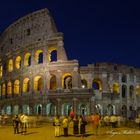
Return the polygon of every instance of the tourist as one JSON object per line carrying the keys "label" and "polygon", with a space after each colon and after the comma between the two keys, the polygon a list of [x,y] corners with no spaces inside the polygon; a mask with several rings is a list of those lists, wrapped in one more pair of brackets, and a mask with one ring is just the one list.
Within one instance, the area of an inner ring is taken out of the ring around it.
{"label": "tourist", "polygon": [[19,131],[19,119],[18,115],[15,115],[13,119],[13,121],[14,133],[15,135],[17,133],[18,135]]}
{"label": "tourist", "polygon": [[85,135],[85,127],[87,124],[87,122],[84,116],[80,115],[79,121],[79,125],[81,137],[84,137]]}
{"label": "tourist", "polygon": [[59,137],[60,135],[60,120],[59,116],[56,116],[54,119],[55,132],[55,137]]}
{"label": "tourist", "polygon": [[64,134],[64,136],[67,137],[68,135],[68,125],[69,123],[67,115],[66,117],[65,115],[62,121],[62,123]]}
{"label": "tourist", "polygon": [[79,130],[78,123],[79,125],[79,120],[77,115],[75,115],[73,121],[73,134],[75,135],[79,134]]}

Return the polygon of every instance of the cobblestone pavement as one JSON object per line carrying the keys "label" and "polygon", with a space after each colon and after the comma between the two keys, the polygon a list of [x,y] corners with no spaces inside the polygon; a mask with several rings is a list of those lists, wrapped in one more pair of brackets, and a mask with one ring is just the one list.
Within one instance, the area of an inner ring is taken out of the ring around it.
{"label": "cobblestone pavement", "polygon": [[52,124],[44,124],[39,126],[35,128],[28,128],[27,134],[23,135],[21,133],[17,134],[14,134],[13,131],[13,127],[11,126],[4,126],[0,127],[0,140],[9,140],[7,139],[14,140],[50,140],[58,140],[56,139],[63,140],[67,140],[65,139],[72,140],[84,139],[87,140],[123,140],[136,140],[140,139],[140,131],[136,130],[137,129],[123,128],[116,128],[113,130],[110,128],[100,128],[100,134],[96,136],[96,135],[93,134],[92,127],[89,125],[87,125],[86,130],[86,136],[83,138],[79,136],[75,137],[72,133],[72,127],[69,128],[69,135],[67,138],[63,136],[63,131],[61,129],[61,134],[62,136],[58,137],[54,137],[54,127],[53,128]]}

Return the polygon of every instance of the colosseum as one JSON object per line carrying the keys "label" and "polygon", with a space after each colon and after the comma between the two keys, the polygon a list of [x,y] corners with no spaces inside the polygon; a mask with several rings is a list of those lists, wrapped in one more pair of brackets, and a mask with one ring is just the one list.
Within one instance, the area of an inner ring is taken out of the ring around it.
{"label": "colosseum", "polygon": [[57,31],[57,28],[49,11],[45,8],[27,15],[14,22],[0,35],[0,114],[6,113],[9,115],[24,113],[31,115],[53,116],[56,115],[68,115],[72,110],[77,114],[89,115],[95,112],[99,112],[102,116],[106,114],[110,115],[114,114],[128,117],[132,117],[140,112],[140,69],[130,66],[123,65],[104,62],[103,63],[89,64],[86,66],[80,66],[78,60],[68,60],[63,41],[63,33]]}

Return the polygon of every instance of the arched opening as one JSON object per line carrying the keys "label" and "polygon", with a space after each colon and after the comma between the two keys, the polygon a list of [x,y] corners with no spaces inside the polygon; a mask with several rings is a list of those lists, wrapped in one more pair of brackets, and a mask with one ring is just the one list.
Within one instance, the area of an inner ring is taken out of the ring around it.
{"label": "arched opening", "polygon": [[56,90],[57,86],[56,80],[56,76],[55,75],[51,75],[50,82],[50,90]]}
{"label": "arched opening", "polygon": [[82,79],[81,82],[81,87],[84,88],[82,89],[87,88],[87,81],[84,79]]}
{"label": "arched opening", "polygon": [[11,106],[9,105],[7,106],[6,107],[6,111],[4,112],[8,115],[11,115],[12,113]]}
{"label": "arched opening", "polygon": [[50,62],[57,61],[57,51],[55,47],[50,47],[48,51],[48,59]]}
{"label": "arched opening", "polygon": [[19,80],[15,80],[14,85],[14,94],[19,94],[20,90],[20,84]]}
{"label": "arched opening", "polygon": [[113,106],[114,105],[109,104],[107,107],[107,113],[109,116],[114,115],[114,111],[115,113]]}
{"label": "arched opening", "polygon": [[125,98],[126,97],[127,89],[126,85],[122,85],[122,98]]}
{"label": "arched opening", "polygon": [[72,76],[68,73],[66,74],[64,74],[62,80],[62,87],[65,89],[72,89]]}
{"label": "arched opening", "polygon": [[140,95],[140,86],[138,84],[136,87],[136,95]]}
{"label": "arched opening", "polygon": [[127,116],[127,109],[126,105],[123,105],[122,108],[122,116],[125,117]]}
{"label": "arched opening", "polygon": [[81,104],[80,109],[80,114],[82,115],[86,115],[87,113],[86,114],[87,110],[86,105],[85,104]]}
{"label": "arched opening", "polygon": [[94,90],[98,90],[102,91],[102,81],[99,79],[94,79],[92,83],[92,87]]}
{"label": "arched opening", "polygon": [[126,75],[122,75],[122,82],[125,83],[127,82],[127,76]]}
{"label": "arched opening", "polygon": [[8,70],[9,72],[13,71],[13,60],[11,58],[8,63]]}
{"label": "arched opening", "polygon": [[66,116],[70,115],[70,112],[73,111],[73,108],[71,104],[67,103],[66,103],[62,105],[62,115],[66,115]]}
{"label": "arched opening", "polygon": [[7,87],[7,94],[10,95],[12,94],[12,83],[10,82],[8,82]]}
{"label": "arched opening", "polygon": [[50,103],[49,102],[46,106],[46,112],[47,116],[55,116],[56,112],[56,106],[54,104]]}
{"label": "arched opening", "polygon": [[17,56],[15,61],[15,65],[17,69],[21,68],[21,57],[19,56]]}
{"label": "arched opening", "polygon": [[37,115],[42,115],[42,106],[43,105],[39,104],[37,106]]}
{"label": "arched opening", "polygon": [[114,83],[113,86],[113,93],[119,93],[119,89],[120,91],[119,87],[120,88],[118,83]]}
{"label": "arched opening", "polygon": [[0,59],[0,78],[2,78],[3,71],[2,62]]}
{"label": "arched opening", "polygon": [[30,66],[31,64],[31,54],[30,53],[26,53],[24,57],[24,66]]}
{"label": "arched opening", "polygon": [[41,76],[36,76],[34,79],[34,91],[42,91],[43,85]]}
{"label": "arched opening", "polygon": [[41,50],[37,50],[35,54],[35,59],[38,64],[44,63],[43,62],[43,51]]}
{"label": "arched opening", "polygon": [[100,104],[96,104],[98,105],[95,105],[95,110],[96,108],[95,112],[101,115],[103,115],[103,109],[101,105]]}
{"label": "arched opening", "polygon": [[134,86],[132,84],[129,88],[129,95],[131,99],[133,98],[134,94]]}
{"label": "arched opening", "polygon": [[23,81],[23,92],[25,93],[29,92],[29,78],[25,78]]}
{"label": "arched opening", "polygon": [[5,96],[6,94],[6,86],[4,82],[2,85],[2,96]]}

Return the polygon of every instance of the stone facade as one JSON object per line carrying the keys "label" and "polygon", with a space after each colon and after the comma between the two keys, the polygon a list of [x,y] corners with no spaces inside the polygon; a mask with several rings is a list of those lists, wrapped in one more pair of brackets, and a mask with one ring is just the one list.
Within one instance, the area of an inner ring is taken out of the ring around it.
{"label": "stone facade", "polygon": [[137,113],[138,113],[140,106],[140,70],[133,67],[123,65],[107,63],[98,63],[94,65],[89,65],[81,68],[77,60],[68,60],[63,41],[63,33],[58,32],[52,17],[50,15],[48,9],[42,9],[21,18],[7,28],[2,34],[0,38],[0,110],[1,114],[6,113],[10,115],[21,113],[25,113],[29,115],[42,115],[53,116],[57,114],[62,115],[68,115],[72,110],[78,114],[90,115],[91,113],[98,112],[103,115],[108,113],[108,115],[115,114],[131,117]]}

